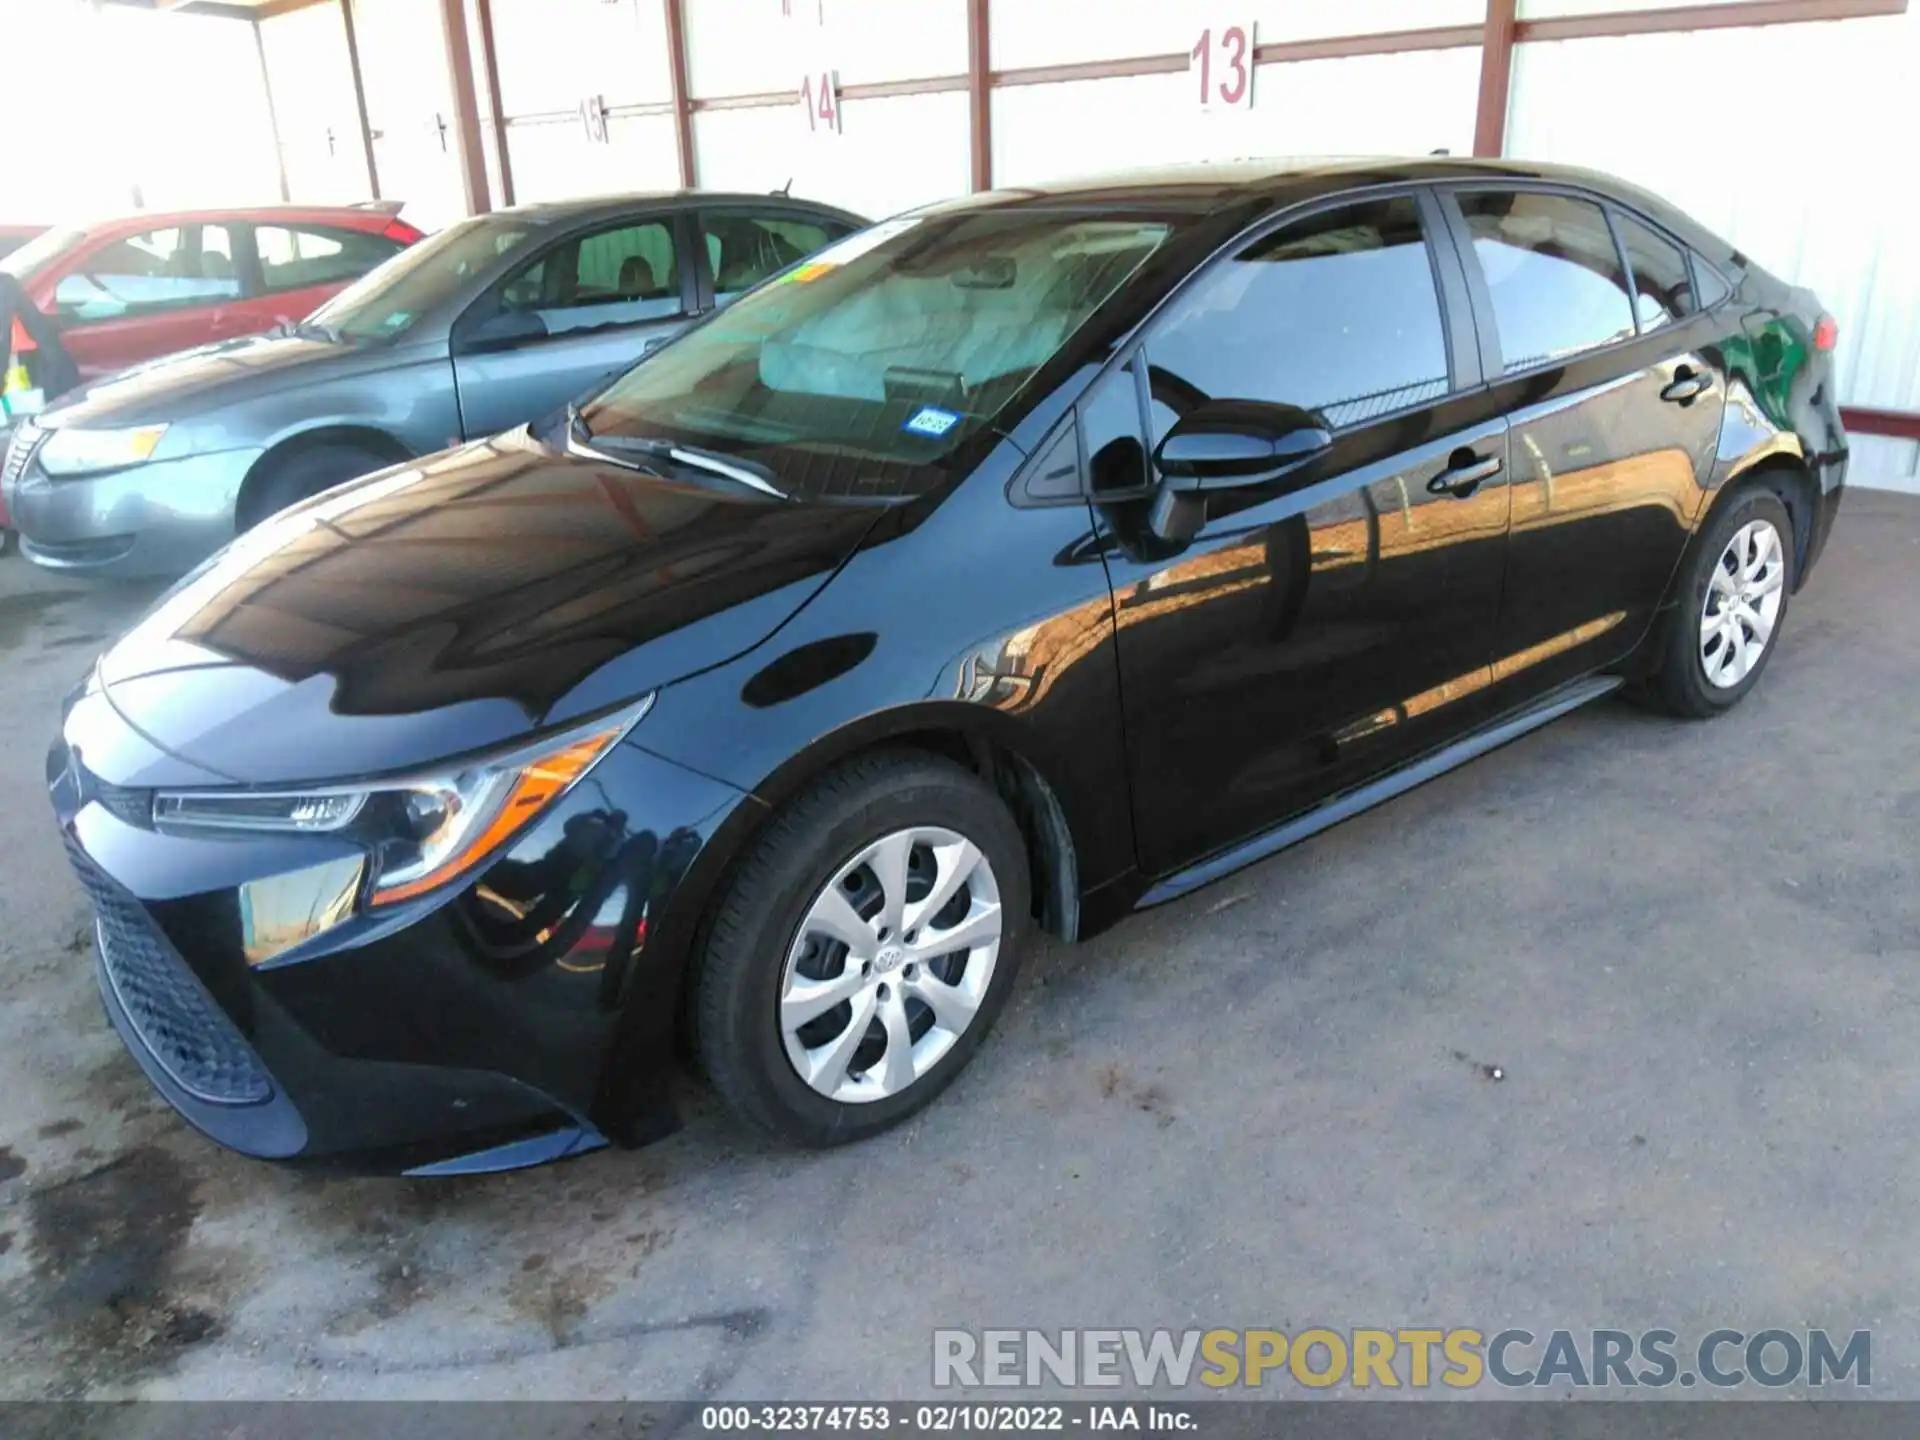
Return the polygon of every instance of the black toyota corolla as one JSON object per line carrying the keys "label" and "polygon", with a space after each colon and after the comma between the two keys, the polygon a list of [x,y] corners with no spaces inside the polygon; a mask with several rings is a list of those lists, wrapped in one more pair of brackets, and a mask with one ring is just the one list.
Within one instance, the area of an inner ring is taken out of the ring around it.
{"label": "black toyota corolla", "polygon": [[1815,303],[1653,196],[1589,173],[1443,160],[1188,170],[973,197],[874,226],[767,283],[563,415],[333,489],[234,542],[111,649],[68,704],[48,779],[71,856],[97,911],[98,971],[108,1013],[156,1087],[209,1136],[257,1156],[424,1174],[503,1168],[662,1135],[675,1124],[666,1079],[684,1057],[742,1119],[801,1145],[866,1137],[926,1105],[971,1058],[1007,997],[1032,930],[1080,938],[1275,851],[1623,685],[1683,716],[1715,716],[1754,686],[1834,517],[1847,459],[1830,380],[1834,326]]}

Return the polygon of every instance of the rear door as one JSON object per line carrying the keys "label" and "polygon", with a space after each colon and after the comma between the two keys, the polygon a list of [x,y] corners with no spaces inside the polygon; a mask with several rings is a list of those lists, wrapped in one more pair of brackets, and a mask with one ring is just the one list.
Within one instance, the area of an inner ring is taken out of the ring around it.
{"label": "rear door", "polygon": [[241,227],[252,245],[246,259],[248,297],[238,309],[234,323],[236,333],[259,333],[284,320],[302,319],[349,283],[405,248],[401,242],[384,235],[339,227],[299,223],[255,223]]}
{"label": "rear door", "polygon": [[1495,401],[1512,422],[1513,531],[1496,641],[1495,677],[1504,696],[1515,701],[1622,659],[1647,632],[1700,510],[1719,434],[1724,386],[1708,320],[1697,321],[1686,253],[1652,227],[1583,193],[1549,187],[1476,187],[1454,189],[1444,200],[1467,266]]}
{"label": "rear door", "polygon": [[[1104,534],[1114,601],[1140,860],[1149,874],[1164,874],[1255,834],[1468,728],[1483,715],[1508,528],[1505,421],[1486,412],[1462,276],[1431,199],[1410,192],[1341,202],[1292,222],[1204,269],[1154,320],[1130,366],[1103,376],[1080,410],[1091,497]],[[1281,403],[1316,412],[1335,436],[1331,452],[1281,482],[1209,495],[1203,527],[1191,542],[1169,544],[1154,533],[1151,452],[1181,414],[1205,400]]]}
{"label": "rear door", "polygon": [[229,225],[196,223],[157,228],[94,245],[63,260],[51,300],[62,327],[62,339],[85,378],[94,378],[146,360],[220,339],[242,299],[236,239]]}
{"label": "rear door", "polygon": [[685,324],[697,301],[682,215],[670,212],[604,224],[563,238],[515,268],[464,314],[453,329],[453,360],[465,436],[472,438],[497,433],[545,414],[632,365]]}
{"label": "rear door", "polygon": [[853,231],[857,227],[836,217],[771,205],[762,207],[731,205],[702,208],[697,214],[696,253],[702,308],[724,305],[767,278]]}

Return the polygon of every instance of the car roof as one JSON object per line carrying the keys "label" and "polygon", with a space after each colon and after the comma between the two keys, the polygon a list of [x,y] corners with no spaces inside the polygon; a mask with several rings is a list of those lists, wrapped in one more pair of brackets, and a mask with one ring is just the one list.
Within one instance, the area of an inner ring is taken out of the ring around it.
{"label": "car roof", "polygon": [[1261,158],[1183,164],[1109,173],[991,191],[931,205],[913,213],[934,214],[997,206],[1048,205],[1114,209],[1161,208],[1211,215],[1258,205],[1272,209],[1375,185],[1489,181],[1558,183],[1599,192],[1648,215],[1715,258],[1724,258],[1731,248],[1665,200],[1617,177],[1585,168],[1528,161],[1469,158],[1438,154],[1417,157],[1391,156]]}
{"label": "car roof", "polygon": [[490,212],[492,218],[508,219],[519,218],[542,224],[565,224],[651,208],[667,210],[707,206],[730,206],[785,207],[840,216],[865,225],[865,219],[834,205],[782,193],[756,193],[676,189],[614,194],[530,203]]}
{"label": "car roof", "polygon": [[66,227],[91,235],[126,230],[162,229],[183,224],[240,221],[263,222],[323,222],[379,230],[399,218],[399,206],[389,201],[358,205],[314,205],[292,204],[171,210],[146,210],[85,220]]}

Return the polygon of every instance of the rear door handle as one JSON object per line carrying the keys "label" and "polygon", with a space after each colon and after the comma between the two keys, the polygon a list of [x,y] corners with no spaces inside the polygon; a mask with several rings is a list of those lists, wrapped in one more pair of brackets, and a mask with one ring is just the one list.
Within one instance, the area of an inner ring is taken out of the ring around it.
{"label": "rear door handle", "polygon": [[1693,371],[1683,366],[1676,373],[1676,378],[1660,392],[1662,400],[1672,403],[1687,405],[1710,389],[1712,384],[1712,376],[1704,371]]}
{"label": "rear door handle", "polygon": [[1428,492],[1435,495],[1450,494],[1456,498],[1467,498],[1485,481],[1499,474],[1503,467],[1499,457],[1479,458],[1457,452],[1450,467],[1432,477],[1427,484]]}

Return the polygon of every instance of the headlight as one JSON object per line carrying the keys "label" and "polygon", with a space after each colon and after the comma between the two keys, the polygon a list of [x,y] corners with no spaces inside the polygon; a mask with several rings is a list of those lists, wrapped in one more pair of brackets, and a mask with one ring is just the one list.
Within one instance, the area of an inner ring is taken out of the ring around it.
{"label": "headlight", "polygon": [[351,786],[319,786],[297,791],[161,791],[154,796],[153,817],[156,828],[171,833],[334,834],[366,843],[373,856],[370,904],[383,905],[414,898],[471,871],[573,787],[645,714],[655,698],[651,694],[624,711],[530,745],[445,771]]}
{"label": "headlight", "polygon": [[168,426],[161,424],[128,429],[96,430],[66,427],[50,430],[39,452],[39,464],[51,476],[74,476],[134,466],[148,461],[167,432]]}

